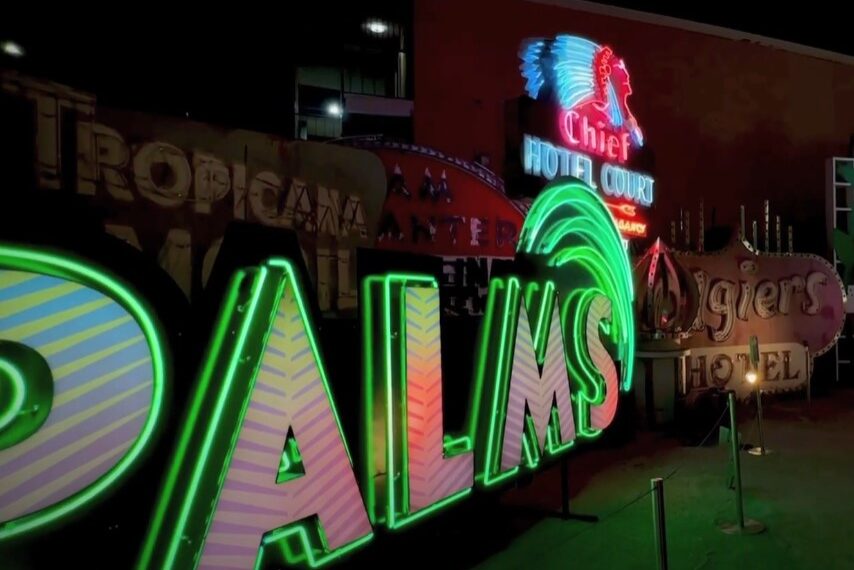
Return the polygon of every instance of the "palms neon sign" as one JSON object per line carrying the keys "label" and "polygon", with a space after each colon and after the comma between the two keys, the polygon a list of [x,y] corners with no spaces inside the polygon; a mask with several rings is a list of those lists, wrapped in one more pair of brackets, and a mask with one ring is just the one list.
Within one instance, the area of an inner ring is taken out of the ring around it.
{"label": "palms neon sign", "polygon": [[[367,277],[362,288],[363,364],[363,455],[358,475],[341,426],[318,341],[293,264],[278,258],[235,273],[229,287],[166,473],[136,568],[258,568],[281,564],[316,567],[330,563],[369,542],[376,524],[396,531],[468,496],[474,487],[489,488],[570,449],[578,440],[596,437],[615,417],[619,390],[629,390],[634,352],[631,269],[614,219],[600,198],[581,182],[561,182],[547,188],[532,206],[520,236],[518,254],[533,271],[493,278],[477,350],[477,362],[468,420],[462,434],[443,434],[439,288],[432,276],[395,273]],[[125,325],[135,343],[149,350],[139,374],[128,375],[125,390],[140,394],[143,412],[134,433],[116,427],[116,437],[133,443],[82,486],[20,513],[10,506],[17,498],[0,499],[0,540],[31,531],[85,507],[139,463],[139,454],[163,416],[160,397],[165,385],[163,344],[154,318],[126,288],[100,270],[57,256],[24,248],[0,248],[0,311],[0,338],[7,339],[23,324],[14,314],[34,308],[40,319],[74,318],[75,305],[56,315],[41,305],[85,282],[93,290],[91,302],[117,305],[101,317],[50,341],[67,347],[79,342],[82,361],[103,363],[78,379],[94,388],[108,384],[131,365],[117,359],[113,373],[99,358],[99,335]],[[33,375],[15,351],[4,351],[6,367],[25,371],[13,376],[25,402],[34,389],[56,406],[64,386],[53,392],[43,390],[44,372]],[[26,484],[31,471],[14,471],[20,447],[52,425],[50,415],[41,430],[38,425],[0,452],[0,467],[14,487]],[[45,352],[50,375],[61,377],[62,364]],[[77,406],[97,408],[100,403],[79,392]],[[49,486],[62,487],[69,466]],[[22,332],[14,341],[23,346],[32,340]],[[57,282],[38,285],[42,274]]]}

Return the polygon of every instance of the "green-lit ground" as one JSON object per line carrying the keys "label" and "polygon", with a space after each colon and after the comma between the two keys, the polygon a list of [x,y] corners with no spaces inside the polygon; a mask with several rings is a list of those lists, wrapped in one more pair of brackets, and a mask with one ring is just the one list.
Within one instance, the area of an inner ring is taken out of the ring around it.
{"label": "green-lit ground", "polygon": [[[717,569],[754,568],[807,569],[854,568],[854,393],[841,392],[815,401],[811,407],[796,401],[771,403],[766,410],[766,443],[774,452],[764,458],[741,453],[746,515],[764,522],[768,531],[757,536],[729,536],[718,531],[717,522],[735,519],[735,494],[726,487],[728,447],[685,448],[662,435],[645,434],[624,448],[591,452],[573,459],[572,473],[588,473],[573,482],[572,508],[579,512],[605,514],[615,511],[648,489],[650,477],[665,476],[679,466],[680,470],[665,484],[670,569]],[[655,568],[651,500],[647,496],[597,525],[531,516],[527,523],[521,522],[522,513],[505,520],[514,526],[503,549],[495,550],[474,567],[485,569],[534,568],[538,569]],[[531,486],[505,494],[501,503],[556,508],[559,489],[559,468],[538,476]],[[757,442],[754,424],[744,421],[740,430],[746,442]]]}

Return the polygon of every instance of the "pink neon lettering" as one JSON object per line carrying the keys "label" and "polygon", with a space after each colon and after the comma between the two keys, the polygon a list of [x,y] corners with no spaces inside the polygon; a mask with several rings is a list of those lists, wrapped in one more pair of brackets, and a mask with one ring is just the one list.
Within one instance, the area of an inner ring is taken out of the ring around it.
{"label": "pink neon lettering", "polygon": [[578,120],[579,116],[577,112],[573,111],[565,112],[561,125],[565,139],[569,144],[578,145],[581,141],[574,135],[574,123]]}
{"label": "pink neon lettering", "polygon": [[608,158],[615,159],[617,158],[617,152],[615,148],[619,146],[620,142],[615,135],[609,135],[608,140],[607,154]]}
{"label": "pink neon lettering", "polygon": [[582,145],[586,148],[594,152],[600,152],[596,145],[596,140],[597,140],[595,128],[588,123],[587,117],[582,117]]}
{"label": "pink neon lettering", "polygon": [[593,121],[574,110],[562,112],[559,121],[559,126],[564,140],[570,145],[612,160],[616,160],[620,162],[627,162],[630,143],[630,133],[615,133],[596,126]]}
{"label": "pink neon lettering", "polygon": [[629,137],[629,133],[621,133],[621,155],[620,160],[625,163],[628,159]]}

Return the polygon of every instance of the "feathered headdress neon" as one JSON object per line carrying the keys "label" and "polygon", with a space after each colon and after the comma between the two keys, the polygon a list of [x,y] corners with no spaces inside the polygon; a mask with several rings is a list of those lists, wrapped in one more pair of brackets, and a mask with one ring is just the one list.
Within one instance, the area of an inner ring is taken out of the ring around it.
{"label": "feathered headdress neon", "polygon": [[[626,70],[623,61],[615,55],[611,48],[577,36],[561,35],[552,40],[538,39],[525,42],[520,52],[520,69],[526,81],[525,90],[530,97],[537,99],[546,85],[551,85],[558,103],[567,111],[589,103],[605,113],[613,128],[629,130],[636,146],[643,146],[643,134],[628,109],[625,100],[621,101],[612,74],[615,68]],[[628,90],[623,98],[632,92]]]}

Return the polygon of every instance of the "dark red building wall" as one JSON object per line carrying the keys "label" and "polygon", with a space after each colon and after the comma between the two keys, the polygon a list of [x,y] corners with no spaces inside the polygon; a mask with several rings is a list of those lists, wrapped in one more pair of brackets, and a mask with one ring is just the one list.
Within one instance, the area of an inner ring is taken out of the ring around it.
{"label": "dark red building wall", "polygon": [[653,231],[669,237],[668,221],[675,218],[680,207],[696,208],[698,198],[704,198],[707,216],[716,208],[718,223],[736,222],[739,203],[747,204],[749,217],[760,218],[763,199],[770,198],[773,211],[795,226],[796,249],[824,247],[825,199],[825,159],[847,152],[849,136],[854,130],[854,66],[757,44],[668,27],[520,0],[415,0],[415,140],[469,160],[479,153],[489,153],[495,171],[502,172],[505,138],[505,102],[524,95],[517,53],[523,38],[570,33],[611,45],[626,61],[635,90],[629,102],[653,154],[658,196],[652,215]]}

